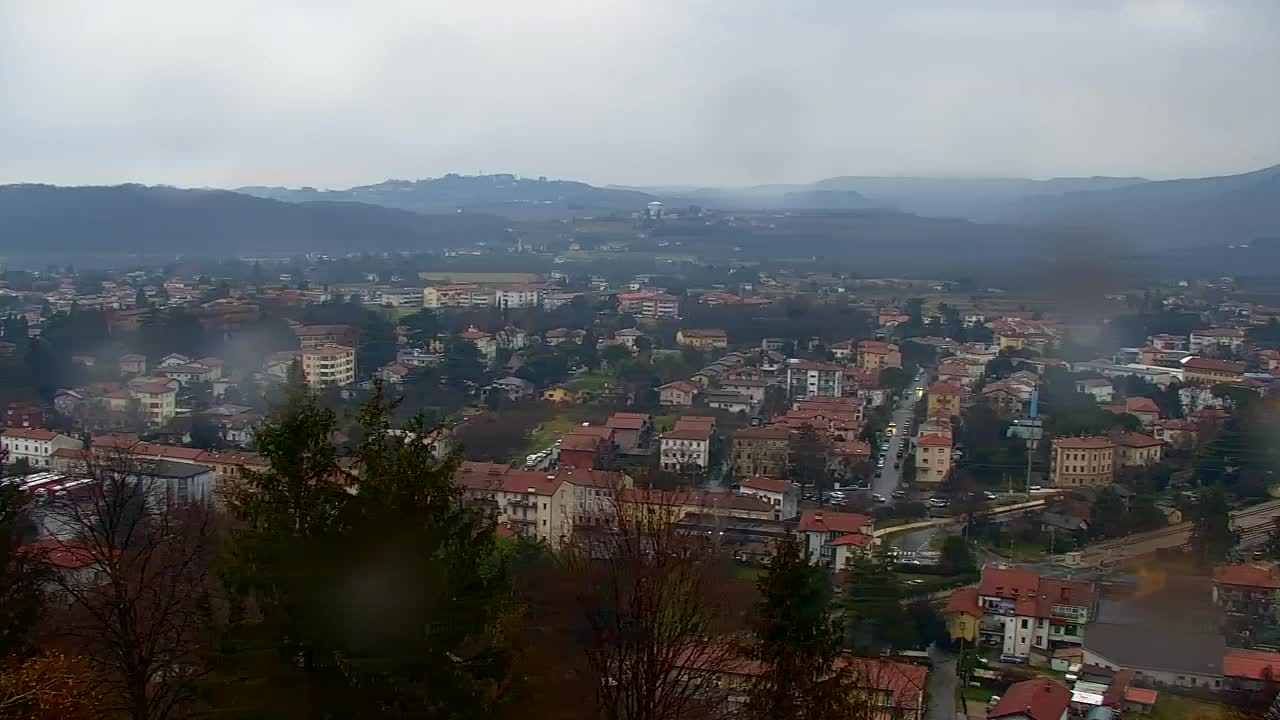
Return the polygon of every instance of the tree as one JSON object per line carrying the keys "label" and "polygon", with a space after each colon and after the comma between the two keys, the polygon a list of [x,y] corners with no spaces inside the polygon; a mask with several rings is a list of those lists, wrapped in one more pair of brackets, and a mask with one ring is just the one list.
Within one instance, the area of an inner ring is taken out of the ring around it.
{"label": "tree", "polygon": [[950,574],[968,574],[976,571],[976,560],[971,548],[966,540],[961,535],[947,535],[941,547],[939,564]]}
{"label": "tree", "polygon": [[[741,660],[741,647],[729,638],[743,630],[743,616],[747,604],[728,562],[705,536],[682,532],[668,506],[654,502],[649,490],[626,490],[628,502],[615,502],[605,521],[612,530],[578,536],[561,551],[562,568],[575,585],[573,593],[585,625],[585,661],[594,685],[595,716],[607,720],[659,720],[667,718],[716,717],[727,711],[724,705],[706,705],[707,680]],[[614,498],[623,494],[623,488],[612,488]]]}
{"label": "tree", "polygon": [[764,672],[753,681],[745,711],[746,717],[764,720],[844,720],[852,716],[852,695],[847,669],[838,663],[843,645],[843,623],[829,610],[832,596],[829,574],[826,568],[809,561],[801,544],[793,535],[777,543],[768,571],[756,582],[761,598],[756,611],[756,638],[751,651],[752,658],[763,664]]}
{"label": "tree", "polygon": [[0,658],[22,656],[31,650],[31,632],[40,615],[44,594],[41,587],[48,577],[44,569],[30,554],[21,551],[21,524],[27,502],[19,488],[12,485],[0,485]]}
{"label": "tree", "polygon": [[44,550],[59,554],[58,563],[93,569],[94,573],[51,572],[51,583],[60,601],[58,614],[51,619],[56,632],[72,645],[101,685],[103,715],[117,714],[137,720],[158,720],[178,716],[194,700],[197,681],[205,674],[205,636],[219,604],[219,592],[211,573],[218,542],[210,497],[201,496],[199,487],[177,486],[152,474],[146,465],[130,458],[127,447],[107,458],[95,457],[88,461],[85,475],[93,480],[89,492],[65,493],[47,499],[40,510],[46,534],[55,530],[68,540]]}
{"label": "tree", "polygon": [[[394,408],[375,381],[373,395],[359,412],[350,473],[344,469],[330,440],[336,417],[305,390],[292,392],[288,401],[258,432],[259,449],[269,463],[268,471],[248,474],[246,488],[233,500],[233,509],[246,528],[236,540],[236,561],[231,570],[244,608],[257,607],[261,617],[241,615],[231,636],[279,658],[270,676],[280,691],[303,687],[307,700],[334,717],[360,717],[375,709],[391,716],[429,718],[491,716],[508,697],[509,583],[504,563],[497,561],[493,521],[459,503],[459,491],[453,480],[457,458],[438,461],[420,439],[428,429],[416,418],[394,433],[391,424]],[[230,678],[246,670],[232,656],[223,672]]]}
{"label": "tree", "polygon": [[190,429],[190,443],[192,447],[210,450],[219,450],[224,448],[226,444],[218,427],[206,416],[201,415],[193,418]]}
{"label": "tree", "polygon": [[1090,529],[1095,536],[1106,538],[1118,537],[1125,534],[1131,530],[1128,520],[1127,508],[1123,499],[1113,487],[1108,486],[1101,489],[1096,496],[1091,507],[1090,516],[1091,522]]}
{"label": "tree", "polygon": [[1190,543],[1193,555],[1201,566],[1206,567],[1224,561],[1239,541],[1238,533],[1231,528],[1230,510],[1225,495],[1219,487],[1213,486],[1200,489]]}
{"label": "tree", "polygon": [[803,486],[815,488],[815,492],[821,493],[828,488],[827,457],[827,441],[808,423],[802,425],[789,441],[790,472],[793,480]]}
{"label": "tree", "polygon": [[846,645],[859,654],[870,655],[910,647],[915,643],[916,638],[902,603],[904,592],[892,569],[892,564],[887,555],[879,554],[872,556],[861,555],[851,560],[847,573],[845,609]]}
{"label": "tree", "polygon": [[143,307],[147,307],[149,303],[145,290],[142,286],[136,288],[135,297],[135,306],[140,308]]}

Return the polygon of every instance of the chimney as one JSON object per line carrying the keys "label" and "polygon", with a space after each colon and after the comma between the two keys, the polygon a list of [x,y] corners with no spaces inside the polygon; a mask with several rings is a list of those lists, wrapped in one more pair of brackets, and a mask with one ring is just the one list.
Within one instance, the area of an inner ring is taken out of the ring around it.
{"label": "chimney", "polygon": [[816,511],[814,515],[814,519],[820,522],[823,518],[822,512],[820,511]]}
{"label": "chimney", "polygon": [[1064,585],[1061,589],[1061,600],[1064,604],[1070,602],[1070,588]]}

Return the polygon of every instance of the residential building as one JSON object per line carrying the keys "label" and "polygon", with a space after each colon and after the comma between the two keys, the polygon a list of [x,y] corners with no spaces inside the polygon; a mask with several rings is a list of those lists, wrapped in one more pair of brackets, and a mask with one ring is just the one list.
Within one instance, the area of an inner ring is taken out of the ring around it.
{"label": "residential building", "polygon": [[1159,439],[1150,435],[1129,432],[1117,434],[1114,438],[1116,445],[1115,461],[1118,467],[1139,467],[1157,464],[1162,460],[1163,442]]}
{"label": "residential building", "polygon": [[720,492],[702,491],[665,491],[653,489],[626,489],[621,492],[619,498],[625,512],[657,513],[668,522],[674,524],[691,515],[754,520],[774,520],[776,515],[775,508],[767,501],[757,497]]}
{"label": "residential building", "polygon": [[316,348],[326,345],[339,345],[354,347],[358,341],[358,331],[353,326],[342,324],[334,324],[332,325],[302,325],[294,327],[294,333],[298,338],[301,350],[307,350]]}
{"label": "residential building", "polygon": [[583,293],[545,293],[543,301],[543,309],[547,311],[551,311],[569,304],[579,297],[584,297]]}
{"label": "residential building", "polygon": [[557,385],[544,390],[542,396],[544,400],[557,403],[567,403],[576,402],[578,398],[578,394],[574,391],[563,386]]}
{"label": "residential building", "polygon": [[820,510],[807,510],[801,513],[798,529],[804,536],[805,546],[811,561],[823,563],[838,570],[843,569],[854,555],[868,549],[874,545],[874,519],[868,515]]}
{"label": "residential building", "polygon": [[619,314],[629,314],[638,318],[653,319],[679,319],[679,297],[656,291],[641,291],[628,293],[619,293],[617,297],[619,301],[618,310]]}
{"label": "residential building", "polygon": [[[861,709],[866,703],[875,705],[866,709],[866,717],[900,720],[923,720],[925,712],[925,690],[928,680],[928,668],[881,658],[865,658],[844,654],[836,660],[837,666],[850,678],[851,691],[857,695],[855,705]],[[716,647],[692,647],[677,658],[679,665],[688,678],[688,686],[707,706],[736,717],[747,702],[758,677],[766,671],[767,666],[750,658],[734,655]]]}
{"label": "residential building", "polygon": [[662,406],[691,406],[700,390],[700,386],[688,381],[680,380],[659,387],[659,401]]}
{"label": "residential building", "polygon": [[546,292],[546,286],[539,284],[517,284],[500,287],[495,291],[496,304],[499,308],[512,309],[540,307]]}
{"label": "residential building", "polygon": [[1110,483],[1114,479],[1116,458],[1116,443],[1108,437],[1061,437],[1053,439],[1051,455],[1051,483],[1059,487],[1100,485]]}
{"label": "residential building", "polygon": [[1247,618],[1250,623],[1261,621],[1271,626],[1280,626],[1280,569],[1274,564],[1231,564],[1217,566],[1214,571],[1212,596],[1214,602],[1228,618]]}
{"label": "residential building", "polygon": [[798,511],[799,487],[794,483],[781,479],[756,475],[740,479],[739,493],[743,495],[749,495],[762,499],[774,507],[774,519],[787,520],[795,517]]}
{"label": "residential building", "polygon": [[613,442],[613,431],[607,428],[582,427],[560,437],[559,456],[559,466],[569,468],[593,469],[602,468],[612,457],[614,449]]}
{"label": "residential building", "polygon": [[539,471],[514,470],[505,465],[493,463],[462,462],[456,478],[465,499],[474,505],[486,508],[493,513],[497,522],[508,527],[517,535],[556,544],[568,537],[572,530],[573,502],[572,487],[563,482],[558,476]]}
{"label": "residential building", "polygon": [[1062,646],[1077,646],[1084,642],[1086,624],[1096,615],[1096,599],[1092,583],[1044,578],[1032,571],[988,564],[983,570],[978,590],[978,604],[983,612],[979,629],[980,635],[1000,641],[1002,653],[1025,658],[1034,650],[1050,652]]}
{"label": "residential building", "polygon": [[1166,351],[1189,351],[1189,337],[1180,335],[1160,334],[1148,337],[1148,344],[1157,350]]}
{"label": "residential building", "polygon": [[755,404],[750,397],[734,392],[709,390],[703,393],[702,398],[708,407],[734,413],[749,413],[754,409]]}
{"label": "residential building", "polygon": [[1111,403],[1113,396],[1114,388],[1110,380],[1099,378],[1094,379],[1080,380],[1075,383],[1076,391],[1082,393],[1090,395],[1100,404]]}
{"label": "residential building", "polygon": [[978,642],[980,622],[984,614],[983,609],[978,600],[978,587],[962,587],[952,591],[942,613],[946,619],[949,635],[953,641],[963,640],[970,643]]}
{"label": "residential building", "polygon": [[213,368],[198,362],[193,362],[188,364],[168,365],[156,368],[156,375],[177,381],[181,385],[188,385],[194,383],[208,383],[220,378],[221,374],[220,368]]}
{"label": "residential building", "polygon": [[394,362],[384,366],[377,371],[378,378],[391,385],[400,385],[406,380],[411,372],[411,368],[405,364]]}
{"label": "residential building", "polygon": [[119,370],[122,375],[142,375],[146,373],[147,369],[146,356],[139,354],[125,354],[120,357],[119,364]]}
{"label": "residential building", "polygon": [[1188,350],[1193,353],[1208,353],[1235,352],[1241,349],[1247,338],[1245,330],[1237,328],[1212,328],[1210,329],[1193,331],[1190,335]]}
{"label": "residential building", "polygon": [[676,428],[669,432],[662,434],[660,444],[660,465],[663,470],[672,471],[687,471],[700,472],[708,467],[713,429],[705,425],[677,423]]}
{"label": "residential building", "polygon": [[619,449],[625,452],[649,447],[654,431],[654,427],[651,416],[644,413],[616,412],[608,418],[605,426],[613,431],[613,441]]}
{"label": "residential building", "polygon": [[1197,356],[1192,356],[1182,360],[1183,377],[1184,381],[1190,384],[1216,384],[1226,382],[1236,382],[1242,379],[1246,367],[1244,363]]}
{"label": "residential building", "polygon": [[898,346],[894,344],[868,340],[857,343],[857,366],[864,370],[879,370],[891,367],[901,368],[901,354]]}
{"label": "residential building", "polygon": [[1034,678],[1015,683],[1009,687],[992,708],[986,713],[987,720],[1066,720],[1074,696],[1071,690],[1047,678]]}
{"label": "residential building", "polygon": [[750,378],[730,377],[721,380],[720,385],[721,390],[746,396],[756,405],[763,403],[765,399],[768,382],[764,380]]}
{"label": "residential building", "polygon": [[934,383],[929,387],[927,395],[927,412],[928,416],[947,417],[952,417],[961,415],[961,400],[964,390],[959,386],[946,383]]}
{"label": "residential building", "polygon": [[18,401],[9,401],[0,410],[0,426],[11,428],[34,428],[45,427],[48,419],[45,407],[33,403]]}
{"label": "residential building", "polygon": [[952,466],[953,458],[953,442],[951,437],[938,434],[929,434],[918,437],[915,442],[916,481],[923,483],[941,483],[946,479]]}
{"label": "residential building", "polygon": [[1144,429],[1151,429],[1160,418],[1160,411],[1158,406],[1152,399],[1145,397],[1130,397],[1125,399],[1124,413],[1133,415],[1138,418]]}
{"label": "residential building", "polygon": [[179,384],[174,380],[140,377],[130,381],[127,390],[123,393],[126,403],[122,406],[112,405],[112,409],[126,410],[128,400],[136,400],[148,424],[152,426],[161,426],[169,422],[176,414],[176,397]]}
{"label": "residential building", "polygon": [[716,329],[681,329],[676,332],[676,340],[677,344],[699,350],[723,349],[728,347],[727,335],[724,330]]}
{"label": "residential building", "polygon": [[77,449],[83,447],[83,443],[78,439],[47,429],[11,427],[0,433],[0,445],[7,455],[7,463],[15,463],[24,460],[33,468],[51,468],[53,454],[60,449]]}
{"label": "residential building", "polygon": [[792,359],[786,365],[787,386],[790,397],[842,397],[843,366],[832,363]]}
{"label": "residential building", "polygon": [[758,476],[783,477],[788,467],[788,456],[790,429],[784,426],[744,427],[735,433],[733,439],[733,462],[735,474],[739,477]]}
{"label": "residential building", "polygon": [[1197,427],[1195,423],[1186,419],[1165,419],[1157,421],[1153,429],[1153,433],[1156,438],[1176,448],[1190,448],[1195,444],[1197,436]]}
{"label": "residential building", "polygon": [[498,343],[493,334],[479,330],[474,327],[470,327],[461,334],[462,340],[473,343],[476,347],[481,357],[487,362],[492,362],[496,354],[498,347]]}
{"label": "residential building", "polygon": [[301,352],[303,374],[308,385],[315,388],[339,387],[351,384],[355,378],[355,352],[353,348],[339,345],[322,345]]}
{"label": "residential building", "polygon": [[471,284],[454,284],[441,286],[424,288],[422,292],[423,306],[430,309],[447,308],[467,308],[490,307],[497,305],[497,292],[492,288]]}

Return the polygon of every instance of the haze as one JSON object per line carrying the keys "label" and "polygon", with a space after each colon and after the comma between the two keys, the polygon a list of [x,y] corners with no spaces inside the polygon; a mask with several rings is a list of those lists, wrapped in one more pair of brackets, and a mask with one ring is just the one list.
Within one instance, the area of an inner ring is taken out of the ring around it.
{"label": "haze", "polygon": [[723,0],[470,0],[466,2],[72,2],[0,0],[0,182],[107,183],[130,181],[197,186],[276,184],[335,187],[456,172],[509,172],[625,184],[741,184],[808,181],[831,175],[1141,175],[1155,178],[1233,173],[1273,164],[1280,160],[1280,85],[1270,77],[1280,58],[1280,3],[1246,1],[883,2]]}

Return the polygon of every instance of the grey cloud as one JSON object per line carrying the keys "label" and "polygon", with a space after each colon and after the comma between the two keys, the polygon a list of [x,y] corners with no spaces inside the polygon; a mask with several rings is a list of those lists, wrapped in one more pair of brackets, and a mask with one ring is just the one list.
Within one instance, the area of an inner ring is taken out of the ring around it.
{"label": "grey cloud", "polygon": [[1280,84],[1270,81],[1280,55],[1280,6],[1269,0],[965,0],[926,2],[711,0],[486,0],[376,3],[226,0],[216,3],[127,0],[109,3],[0,1],[0,181],[79,183],[134,181],[197,185],[274,184],[340,186],[383,179],[483,171],[579,178],[599,183],[732,184],[806,181],[839,174],[1054,175],[1109,174],[1161,177],[1236,172],[1280,162],[1280,137],[1273,129],[1280,105]]}

